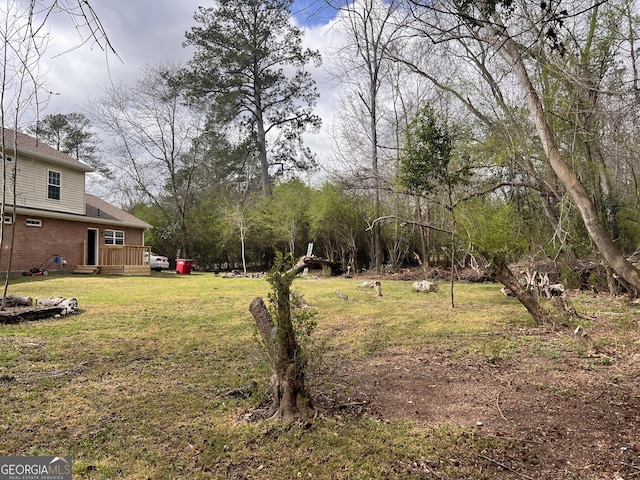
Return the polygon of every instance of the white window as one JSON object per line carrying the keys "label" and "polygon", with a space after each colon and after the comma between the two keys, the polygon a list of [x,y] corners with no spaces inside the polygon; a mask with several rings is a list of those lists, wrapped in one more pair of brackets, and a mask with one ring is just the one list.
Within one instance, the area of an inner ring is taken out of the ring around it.
{"label": "white window", "polygon": [[27,218],[26,220],[26,224],[27,226],[36,227],[42,227],[42,221],[41,219]]}
{"label": "white window", "polygon": [[105,230],[104,234],[105,238],[105,245],[124,245],[124,231],[112,230]]}
{"label": "white window", "polygon": [[61,200],[61,175],[58,171],[48,170],[48,194],[47,198],[51,200]]}
{"label": "white window", "polygon": [[12,162],[13,160],[13,158],[11,157],[5,157],[5,162]]}
{"label": "white window", "polygon": [[9,224],[9,225],[13,223],[13,217],[10,215],[5,215],[3,220],[4,224]]}

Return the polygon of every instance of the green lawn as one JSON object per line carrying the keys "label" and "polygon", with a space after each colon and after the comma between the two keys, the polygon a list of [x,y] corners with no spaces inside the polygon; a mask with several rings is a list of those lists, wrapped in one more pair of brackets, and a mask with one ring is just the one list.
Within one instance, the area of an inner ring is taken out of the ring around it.
{"label": "green lawn", "polygon": [[[321,415],[308,425],[284,425],[268,422],[250,423],[244,417],[267,398],[270,367],[247,307],[255,296],[267,297],[268,285],[264,279],[223,279],[211,274],[179,275],[164,273],[148,277],[60,276],[15,278],[9,293],[44,298],[55,296],[74,297],[79,301],[80,314],[57,319],[0,326],[0,455],[72,455],[75,478],[115,479],[296,478],[497,478],[489,474],[479,474],[475,462],[464,458],[510,449],[511,440],[488,436],[476,437],[466,429],[443,426],[424,427],[408,421],[382,421],[374,416]],[[438,294],[415,294],[409,281],[383,281],[383,298],[375,297],[372,290],[356,288],[357,280],[299,278],[292,284],[317,311],[318,326],[314,336],[329,367],[320,377],[310,379],[316,389],[332,390],[331,366],[372,358],[384,351],[434,348],[454,358],[467,356],[506,357],[532,353],[554,356],[555,352],[530,337],[489,336],[484,334],[532,327],[527,314],[519,304],[500,295],[495,284],[456,286],[456,310],[450,308],[448,287],[444,284]],[[224,389],[242,386],[256,379],[260,392],[247,400],[224,396]],[[443,467],[439,476],[427,476],[432,467],[419,468],[453,455],[463,460]],[[336,289],[350,296],[346,302],[336,298]]]}

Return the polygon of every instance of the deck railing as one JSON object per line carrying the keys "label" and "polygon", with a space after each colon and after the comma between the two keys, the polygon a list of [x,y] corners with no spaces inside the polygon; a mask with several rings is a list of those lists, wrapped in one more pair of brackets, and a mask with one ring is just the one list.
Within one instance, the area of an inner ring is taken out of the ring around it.
{"label": "deck railing", "polygon": [[150,246],[118,245],[101,245],[99,251],[99,260],[98,264],[101,266],[140,266],[149,264],[150,252]]}

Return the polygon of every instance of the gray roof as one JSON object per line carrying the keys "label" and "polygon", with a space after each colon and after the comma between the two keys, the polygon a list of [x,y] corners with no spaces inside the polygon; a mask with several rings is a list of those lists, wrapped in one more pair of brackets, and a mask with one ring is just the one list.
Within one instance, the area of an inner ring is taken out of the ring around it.
{"label": "gray roof", "polygon": [[119,208],[93,195],[86,194],[86,217],[103,220],[109,220],[121,222],[133,226],[137,226],[145,229],[153,227],[151,225],[143,221]]}

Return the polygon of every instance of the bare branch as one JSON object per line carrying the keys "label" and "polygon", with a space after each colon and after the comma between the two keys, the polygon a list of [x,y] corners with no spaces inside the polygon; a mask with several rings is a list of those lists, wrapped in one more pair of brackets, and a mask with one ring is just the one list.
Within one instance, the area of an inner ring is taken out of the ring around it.
{"label": "bare branch", "polygon": [[371,232],[375,225],[379,223],[383,223],[388,220],[393,220],[400,221],[400,225],[404,226],[408,224],[411,225],[423,227],[436,231],[448,234],[454,234],[454,232],[433,225],[429,223],[412,220],[405,219],[396,215],[387,215],[389,216],[384,216],[374,219],[366,230]]}
{"label": "bare branch", "polygon": [[[93,40],[101,50],[110,52],[119,57],[109,38],[105,29],[99,17],[89,2],[89,0],[54,0],[50,2],[41,0],[30,0],[28,16],[29,20],[31,36],[35,37],[45,25],[53,14],[60,13],[64,13],[68,15],[72,22],[76,30],[81,35],[81,43],[73,48],[77,48]],[[82,30],[88,30],[88,35],[85,39],[82,34]]]}

